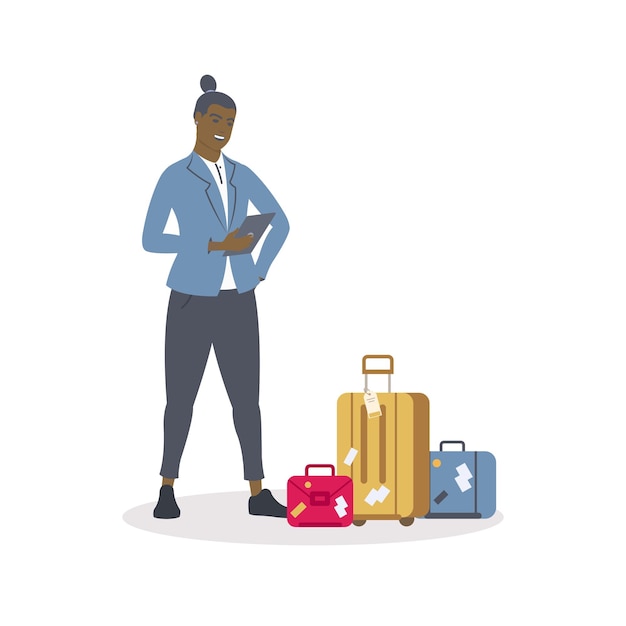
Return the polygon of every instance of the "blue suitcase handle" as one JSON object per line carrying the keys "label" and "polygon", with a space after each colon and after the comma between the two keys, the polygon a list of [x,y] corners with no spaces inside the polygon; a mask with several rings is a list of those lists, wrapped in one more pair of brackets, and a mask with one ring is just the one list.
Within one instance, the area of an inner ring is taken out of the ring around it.
{"label": "blue suitcase handle", "polygon": [[439,448],[440,452],[444,450],[443,449],[444,444],[461,444],[462,446],[462,451],[465,451],[465,445],[464,441],[456,440],[444,440],[446,441],[441,441],[440,444]]}

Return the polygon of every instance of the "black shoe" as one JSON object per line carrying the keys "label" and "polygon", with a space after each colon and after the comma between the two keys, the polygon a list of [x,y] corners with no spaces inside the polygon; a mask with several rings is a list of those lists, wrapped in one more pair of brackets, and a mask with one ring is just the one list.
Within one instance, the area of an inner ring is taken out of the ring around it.
{"label": "black shoe", "polygon": [[279,503],[268,489],[263,489],[260,493],[255,496],[250,496],[248,507],[250,515],[257,515],[284,518],[287,517],[286,507]]}
{"label": "black shoe", "polygon": [[155,518],[168,519],[178,518],[180,515],[180,510],[175,500],[174,495],[173,487],[169,485],[163,485],[160,490],[159,499],[153,513]]}

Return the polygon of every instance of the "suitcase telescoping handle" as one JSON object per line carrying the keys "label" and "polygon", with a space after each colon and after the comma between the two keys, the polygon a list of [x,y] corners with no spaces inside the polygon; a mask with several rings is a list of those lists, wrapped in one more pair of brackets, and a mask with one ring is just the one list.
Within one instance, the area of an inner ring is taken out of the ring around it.
{"label": "suitcase telescoping handle", "polygon": [[[394,372],[394,358],[390,355],[365,355],[362,359],[362,372],[365,377],[365,392],[369,391],[368,382],[368,374],[388,374],[388,392],[391,392],[391,376]],[[387,359],[389,362],[389,367],[385,369],[371,369],[367,367],[367,363],[368,359]]]}
{"label": "suitcase telescoping handle", "polygon": [[443,451],[443,448],[444,444],[459,444],[462,446],[462,450],[464,453],[465,449],[465,445],[464,441],[456,440],[445,440],[440,442],[440,451]]}
{"label": "suitcase telescoping handle", "polygon": [[309,468],[326,468],[331,470],[331,476],[335,476],[335,466],[331,464],[310,464],[305,466],[305,475],[309,477]]}

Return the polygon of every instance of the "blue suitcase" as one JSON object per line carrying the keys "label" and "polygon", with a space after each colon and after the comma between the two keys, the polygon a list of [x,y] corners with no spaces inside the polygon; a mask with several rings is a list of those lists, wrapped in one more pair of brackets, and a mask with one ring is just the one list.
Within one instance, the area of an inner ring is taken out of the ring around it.
{"label": "blue suitcase", "polygon": [[[426,518],[489,518],[496,512],[496,458],[489,452],[466,451],[464,441],[441,441],[438,453],[430,451],[430,508]],[[443,450],[444,444],[461,444],[462,450]]]}

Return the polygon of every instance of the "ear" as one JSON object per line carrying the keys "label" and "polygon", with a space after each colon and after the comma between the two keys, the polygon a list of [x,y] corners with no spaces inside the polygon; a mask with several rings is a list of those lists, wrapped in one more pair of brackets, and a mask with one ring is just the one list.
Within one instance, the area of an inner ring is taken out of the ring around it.
{"label": "ear", "polygon": [[202,117],[203,117],[201,113],[199,111],[195,113],[194,118],[197,125]]}

